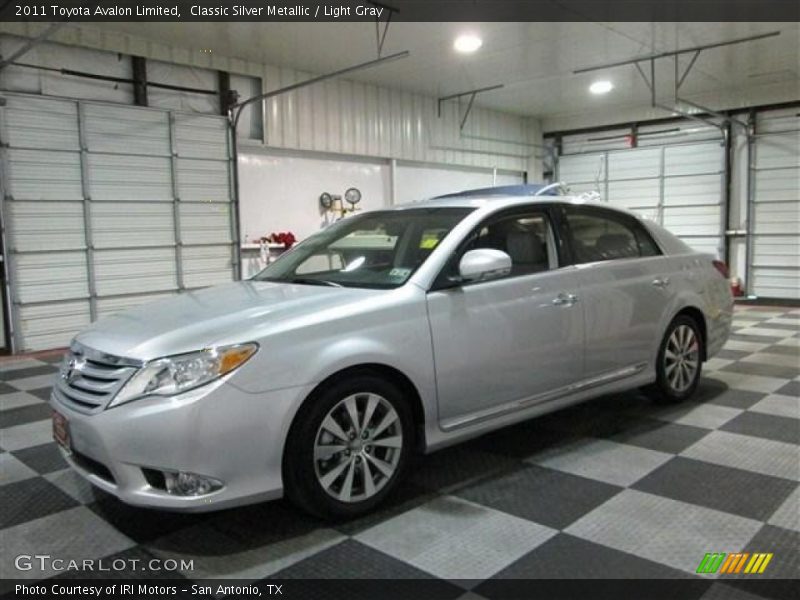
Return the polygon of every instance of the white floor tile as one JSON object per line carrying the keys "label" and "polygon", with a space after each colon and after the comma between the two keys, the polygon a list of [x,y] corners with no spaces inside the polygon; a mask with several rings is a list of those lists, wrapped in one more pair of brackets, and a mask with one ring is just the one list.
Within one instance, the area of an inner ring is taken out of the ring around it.
{"label": "white floor tile", "polygon": [[0,430],[0,446],[6,450],[13,451],[44,444],[53,441],[52,432],[52,422],[49,419],[15,426]]}
{"label": "white floor tile", "polygon": [[490,577],[556,534],[556,530],[498,511],[457,498],[443,496],[391,519],[354,536],[358,541],[434,575],[446,579],[481,579]]}
{"label": "white floor tile", "polygon": [[698,404],[675,407],[657,415],[658,419],[680,424],[694,426],[709,429],[717,429],[743,412],[739,409],[711,404]]}
{"label": "white floor tile", "polygon": [[683,570],[693,574],[704,554],[717,548],[743,548],[763,525],[758,521],[634,490],[625,490],[583,517],[565,529],[566,533]]}
{"label": "white floor tile", "polygon": [[800,477],[800,446],[772,440],[721,431],[713,431],[681,453],[682,456],[721,465],[798,481]]}
{"label": "white floor tile", "polygon": [[11,454],[7,452],[0,454],[0,485],[8,484],[38,476],[38,473],[17,459]]}
{"label": "white floor tile", "polygon": [[[67,561],[74,560],[80,564],[84,559],[104,557],[122,551],[136,544],[86,507],[77,507],[5,529],[2,533],[3,547],[20,554],[47,555]],[[51,568],[40,569],[40,563],[33,561],[31,570],[19,571],[15,568],[13,560],[1,560],[0,565],[0,578],[38,579],[58,574]]]}
{"label": "white floor tile", "polygon": [[583,440],[555,448],[540,454],[528,461],[542,466],[617,485],[629,486],[672,458],[672,455],[648,449],[606,440]]}
{"label": "white floor tile", "polygon": [[800,419],[800,397],[795,397],[779,394],[771,394],[760,401],[748,409],[751,411],[785,417]]}
{"label": "white floor tile", "polygon": [[800,532],[800,486],[793,493],[789,495],[782,505],[775,511],[768,521],[768,523],[775,526]]}

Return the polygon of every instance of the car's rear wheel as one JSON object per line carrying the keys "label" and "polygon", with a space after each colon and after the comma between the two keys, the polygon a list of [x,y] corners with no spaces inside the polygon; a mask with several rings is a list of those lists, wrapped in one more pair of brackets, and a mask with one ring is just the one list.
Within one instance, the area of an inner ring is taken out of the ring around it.
{"label": "car's rear wheel", "polygon": [[401,476],[413,445],[413,423],[408,405],[397,387],[377,376],[365,374],[338,381],[309,400],[299,413],[288,439],[284,467],[284,480],[287,497],[309,512],[321,517],[348,518],[368,512],[383,500]]}
{"label": "car's rear wheel", "polygon": [[687,315],[679,315],[670,324],[662,341],[657,359],[656,370],[657,378],[654,384],[646,388],[654,400],[665,403],[678,403],[692,396],[698,385],[702,369],[703,339],[698,325],[694,319]]}

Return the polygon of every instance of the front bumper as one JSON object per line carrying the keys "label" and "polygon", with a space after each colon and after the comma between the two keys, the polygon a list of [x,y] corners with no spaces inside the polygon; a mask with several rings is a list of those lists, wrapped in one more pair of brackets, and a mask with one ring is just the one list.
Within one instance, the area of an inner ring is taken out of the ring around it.
{"label": "front bumper", "polygon": [[[61,401],[57,389],[51,394],[50,405],[68,419],[72,454],[65,452],[65,458],[74,470],[97,487],[116,496],[128,504],[179,511],[207,511],[276,498],[282,495],[281,465],[284,442],[292,419],[301,402],[312,389],[305,386],[257,394],[246,393],[224,379],[171,398],[156,397],[137,400],[93,414],[77,412]],[[183,471],[212,477],[223,482],[223,488],[204,496],[192,497],[173,495],[148,483],[143,468],[161,471]]]}

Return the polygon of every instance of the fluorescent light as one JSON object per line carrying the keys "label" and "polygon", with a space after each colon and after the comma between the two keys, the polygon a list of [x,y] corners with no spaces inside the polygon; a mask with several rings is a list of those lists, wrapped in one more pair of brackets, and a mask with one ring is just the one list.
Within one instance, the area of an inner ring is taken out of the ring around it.
{"label": "fluorescent light", "polygon": [[466,53],[471,53],[477,51],[482,45],[482,40],[478,36],[471,34],[464,34],[456,38],[454,42],[454,49],[459,52]]}
{"label": "fluorescent light", "polygon": [[600,80],[595,82],[590,85],[589,89],[592,94],[599,95],[605,94],[611,91],[615,87],[610,81],[604,80]]}

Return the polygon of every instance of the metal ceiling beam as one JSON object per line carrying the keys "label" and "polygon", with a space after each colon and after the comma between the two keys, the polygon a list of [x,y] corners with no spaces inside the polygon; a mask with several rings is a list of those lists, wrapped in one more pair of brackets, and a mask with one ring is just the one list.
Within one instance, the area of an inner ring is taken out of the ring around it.
{"label": "metal ceiling beam", "polygon": [[244,108],[250,104],[261,101],[311,85],[334,78],[341,76],[345,74],[383,64],[408,57],[411,53],[407,50],[384,57],[379,58],[355,65],[326,74],[308,79],[291,85],[254,96],[232,106],[234,132]]}
{"label": "metal ceiling beam", "polygon": [[465,112],[460,121],[459,128],[462,132],[473,106],[476,95],[480,93],[503,88],[505,84],[499,84],[497,85],[489,86],[452,94],[438,98],[437,103],[437,114],[440,119],[441,117],[442,103],[449,100],[459,99],[466,96],[469,96],[468,104]]}
{"label": "metal ceiling beam", "polygon": [[384,44],[394,12],[399,14],[400,10],[394,7],[372,0],[368,0],[371,5],[387,10],[387,17],[382,34],[380,28],[380,17],[376,16],[375,20],[376,28],[376,37],[377,53],[379,57],[381,56]]}
{"label": "metal ceiling beam", "polygon": [[771,32],[719,42],[684,48],[672,51],[661,52],[630,59],[597,65],[573,70],[574,74],[589,72],[604,69],[634,64],[669,57],[698,52],[709,49],[732,45],[773,37],[780,35],[781,31],[773,31]]}
{"label": "metal ceiling beam", "polygon": [[0,60],[0,71],[24,55],[40,43],[45,40],[66,23],[62,21],[52,23],[35,37],[29,39],[13,53],[8,57]]}

